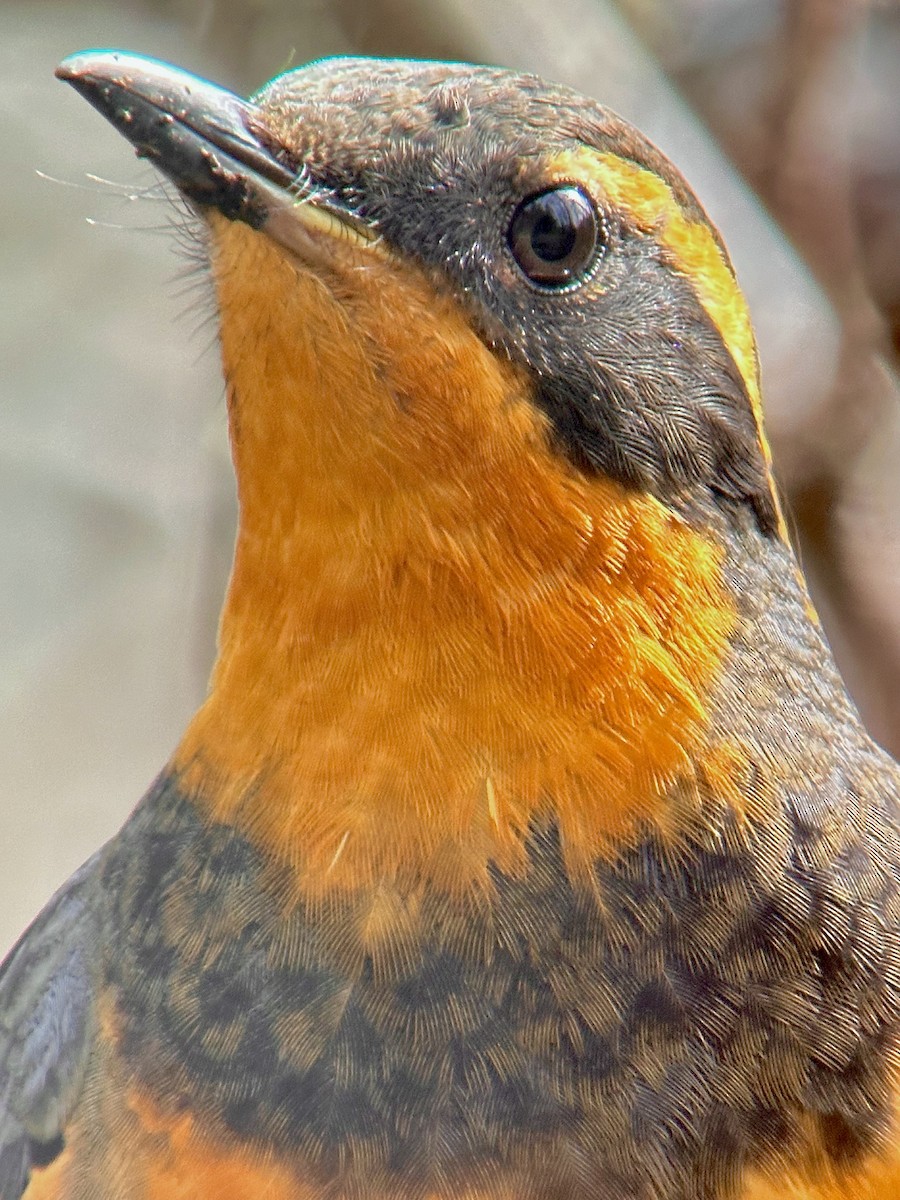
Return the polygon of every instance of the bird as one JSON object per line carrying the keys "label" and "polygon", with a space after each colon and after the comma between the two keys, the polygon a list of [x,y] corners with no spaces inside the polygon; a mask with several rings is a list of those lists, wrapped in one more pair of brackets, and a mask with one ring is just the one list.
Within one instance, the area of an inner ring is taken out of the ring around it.
{"label": "bird", "polygon": [[212,278],[240,514],[210,690],[163,770],[124,825],[51,899],[0,968],[0,1199],[5,1200],[288,1200],[889,1200],[900,1195],[900,1141],[897,1130],[900,930],[899,767],[868,736],[838,673],[791,546],[763,425],[757,354],[750,316],[722,239],[677,168],[632,126],[591,99],[528,74],[456,63],[335,57],[283,73],[248,100],[166,63],[119,51],[84,51],[56,70],[168,179],[190,212]]}

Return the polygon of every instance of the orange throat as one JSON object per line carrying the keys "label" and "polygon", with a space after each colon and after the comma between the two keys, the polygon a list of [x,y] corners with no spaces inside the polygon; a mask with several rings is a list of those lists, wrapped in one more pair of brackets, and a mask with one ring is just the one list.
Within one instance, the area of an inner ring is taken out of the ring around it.
{"label": "orange throat", "polygon": [[315,276],[258,233],[215,217],[212,249],[241,513],[235,559],[209,697],[192,722],[174,758],[184,785],[211,818],[230,821],[295,872],[305,893],[366,886],[380,879],[427,881],[451,892],[486,887],[490,862],[512,872],[523,866],[527,834],[534,821],[556,820],[569,870],[580,873],[607,845],[649,819],[664,818],[668,795],[679,780],[695,778],[706,747],[708,694],[719,676],[736,617],[721,575],[721,551],[657,500],[572,468],[554,449],[523,372],[491,353],[456,306],[410,267],[356,247],[336,252],[334,277]]}

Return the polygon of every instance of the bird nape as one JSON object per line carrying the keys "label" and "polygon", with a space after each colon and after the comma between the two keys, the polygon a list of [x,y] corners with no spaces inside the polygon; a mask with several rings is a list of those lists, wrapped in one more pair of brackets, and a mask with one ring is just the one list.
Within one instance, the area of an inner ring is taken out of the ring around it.
{"label": "bird nape", "polygon": [[215,293],[241,517],[210,691],[166,767],[124,826],[52,899],[0,967],[0,1200],[190,1197],[353,1200],[887,1200],[900,1196],[896,1103],[900,989],[900,772],[862,730],[814,615],[786,535],[763,429],[755,344],[748,312],[721,239],[678,171],[626,121],[567,89],[497,68],[425,62],[333,58],[279,76],[249,100],[153,59],[91,50],[57,69],[179,190],[203,231]]}

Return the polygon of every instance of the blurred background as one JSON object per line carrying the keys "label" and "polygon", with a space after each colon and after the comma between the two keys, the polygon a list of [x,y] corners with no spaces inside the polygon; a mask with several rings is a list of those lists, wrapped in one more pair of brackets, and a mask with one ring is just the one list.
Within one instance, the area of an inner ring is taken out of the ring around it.
{"label": "blurred background", "polygon": [[895,371],[900,334],[900,6],[893,0],[406,0],[137,0],[97,3],[0,0],[0,605],[0,954],[62,880],[119,825],[165,761],[205,688],[233,537],[234,503],[210,299],[151,171],[82,99],[52,78],[58,58],[80,49],[107,45],[158,56],[247,93],[281,70],[321,55],[352,52],[486,61],[536,71],[596,96],[643,128],[682,168],[725,235],[750,302],[759,335],[769,432],[803,562],[841,668],[875,738],[900,753],[900,402]]}

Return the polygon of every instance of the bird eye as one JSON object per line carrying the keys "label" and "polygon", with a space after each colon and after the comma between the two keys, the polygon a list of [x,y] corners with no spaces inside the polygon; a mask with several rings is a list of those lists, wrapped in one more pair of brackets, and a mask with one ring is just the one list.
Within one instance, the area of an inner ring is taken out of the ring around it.
{"label": "bird eye", "polygon": [[602,223],[591,200],[580,188],[566,185],[535,194],[521,202],[513,215],[507,234],[509,247],[518,265],[531,281],[545,287],[558,288],[574,282],[587,273],[594,261],[602,235]]}

